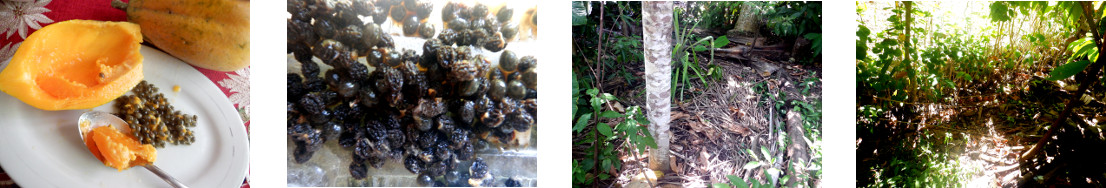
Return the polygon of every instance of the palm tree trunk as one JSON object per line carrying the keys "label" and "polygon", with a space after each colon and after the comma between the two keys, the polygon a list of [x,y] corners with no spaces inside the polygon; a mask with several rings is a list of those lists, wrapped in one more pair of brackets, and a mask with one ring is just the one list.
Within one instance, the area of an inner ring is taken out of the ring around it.
{"label": "palm tree trunk", "polygon": [[655,138],[658,147],[650,152],[649,163],[650,169],[664,171],[669,171],[668,157],[670,138],[669,132],[670,110],[670,93],[671,71],[670,67],[672,48],[671,44],[673,32],[673,2],[643,2],[643,8],[644,52],[647,87],[647,107],[649,111],[646,117],[650,120],[649,131]]}

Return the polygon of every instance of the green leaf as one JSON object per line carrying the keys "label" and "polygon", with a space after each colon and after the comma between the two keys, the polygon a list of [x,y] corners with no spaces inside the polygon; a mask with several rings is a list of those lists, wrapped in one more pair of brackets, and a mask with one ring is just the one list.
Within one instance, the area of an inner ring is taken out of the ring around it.
{"label": "green leaf", "polygon": [[743,166],[743,169],[753,169],[761,166],[760,163],[760,161],[751,161],[749,162]]}
{"label": "green leaf", "polygon": [[1078,20],[1082,17],[1083,13],[1083,11],[1082,7],[1079,2],[1068,2],[1069,14],[1069,18],[1072,20]]}
{"label": "green leaf", "polygon": [[645,132],[647,136],[643,137],[642,138],[642,142],[643,142],[648,146],[652,148],[656,148],[658,147],[654,139],[647,131],[643,131],[644,134]]}
{"label": "green leaf", "polygon": [[572,88],[573,104],[574,108],[573,113],[574,116],[576,111],[575,108],[576,104],[579,104],[577,100],[579,99],[579,86],[578,82],[576,78],[577,76],[575,72],[573,72],[572,81]]}
{"label": "green leaf", "polygon": [[822,41],[821,34],[819,33],[809,33],[804,35],[804,39],[805,38],[811,41],[811,49],[813,52],[813,56],[817,56],[820,54],[821,50],[821,45]]}
{"label": "green leaf", "polygon": [[715,39],[714,44],[714,48],[721,48],[727,45],[731,41],[725,36],[720,36],[719,38]]}
{"label": "green leaf", "polygon": [[780,174],[780,170],[776,168],[770,168],[765,171],[765,172],[767,175],[773,179],[777,179],[778,178]]}
{"label": "green leaf", "polygon": [[1098,25],[1098,31],[1099,33],[1103,33],[1106,32],[1106,19],[1100,19]]}
{"label": "green leaf", "polygon": [[1072,52],[1077,52],[1079,47],[1082,45],[1084,45],[1086,41],[1090,40],[1089,38],[1085,37],[1072,42],[1067,45],[1067,48],[1072,50]]}
{"label": "green leaf", "polygon": [[1005,2],[993,2],[990,6],[992,21],[995,22],[1000,22],[1009,21],[1010,19],[1008,12],[1009,12],[1008,7]]}
{"label": "green leaf", "polygon": [[577,115],[576,114],[578,110],[578,108],[576,104],[576,100],[578,100],[578,97],[574,97],[573,99],[572,112],[573,115]]}
{"label": "green leaf", "polygon": [[886,39],[882,41],[876,46],[880,47],[885,48],[893,46],[896,46],[900,43],[896,40],[892,39]]}
{"label": "green leaf", "polygon": [[583,25],[587,23],[588,7],[589,6],[588,2],[577,1],[573,1],[575,2],[572,2],[572,25],[575,26]]}
{"label": "green leaf", "polygon": [[730,180],[731,184],[737,187],[745,188],[750,186],[742,179],[734,175],[726,175],[726,177]]}
{"label": "green leaf", "polygon": [[1090,51],[1087,56],[1089,60],[1097,60],[1099,55],[1099,51],[1096,49],[1091,51]]}
{"label": "green leaf", "polygon": [[753,150],[749,149],[745,149],[746,153],[747,153],[755,159],[753,160],[759,160],[759,158]]}
{"label": "green leaf", "polygon": [[611,128],[608,124],[604,123],[599,123],[598,122],[597,127],[598,132],[602,134],[607,137],[612,137],[613,135],[612,129]]}
{"label": "green leaf", "polygon": [[863,60],[867,58],[867,54],[868,48],[866,45],[867,44],[862,43],[859,41],[857,41],[856,48],[856,54],[855,56],[857,60]]}
{"label": "green leaf", "polygon": [[618,118],[623,117],[623,115],[618,113],[618,112],[608,110],[603,112],[600,115],[600,117],[607,118]]}
{"label": "green leaf", "polygon": [[766,147],[762,146],[761,149],[761,151],[765,159],[771,159],[772,157]]}
{"label": "green leaf", "polygon": [[859,28],[856,34],[860,40],[866,40],[870,34],[871,33],[869,29],[865,26],[863,25],[859,25]]}
{"label": "green leaf", "polygon": [[1073,57],[1078,57],[1086,55],[1088,52],[1093,50],[1097,51],[1097,48],[1093,42],[1089,40],[1084,40],[1082,44],[1080,44],[1073,50],[1075,50],[1075,54],[1073,54]]}
{"label": "green leaf", "polygon": [[705,46],[701,45],[696,45],[693,47],[693,51],[698,52],[706,51],[708,49]]}
{"label": "green leaf", "polygon": [[593,109],[593,111],[599,111],[599,110],[602,105],[602,104],[606,103],[606,100],[603,99],[598,97],[593,97],[590,102],[591,105]]}
{"label": "green leaf", "polygon": [[1045,79],[1054,81],[1064,79],[1072,76],[1082,71],[1088,66],[1090,62],[1086,60],[1083,60],[1075,62],[1066,64],[1056,67],[1053,71],[1049,73],[1050,77]]}
{"label": "green leaf", "polygon": [[615,96],[609,93],[604,93],[600,95],[600,98],[608,101],[613,100],[617,99],[616,98]]}
{"label": "green leaf", "polygon": [[579,132],[583,130],[587,125],[588,121],[592,118],[592,113],[586,113],[579,118],[573,128],[573,131]]}

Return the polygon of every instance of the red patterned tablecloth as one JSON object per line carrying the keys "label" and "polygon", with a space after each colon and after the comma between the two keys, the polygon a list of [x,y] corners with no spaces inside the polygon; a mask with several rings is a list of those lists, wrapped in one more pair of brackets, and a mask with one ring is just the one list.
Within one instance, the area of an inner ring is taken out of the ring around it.
{"label": "red patterned tablecloth", "polygon": [[[17,49],[17,45],[29,35],[41,27],[58,22],[75,19],[114,21],[126,21],[125,12],[111,7],[110,0],[0,0],[0,60],[10,59]],[[249,117],[250,96],[249,67],[234,72],[223,72],[194,67],[217,85],[234,105],[243,121],[248,134],[250,124]],[[9,187],[18,187],[12,179],[0,167],[0,188]],[[246,188],[250,187],[248,173],[241,187]]]}

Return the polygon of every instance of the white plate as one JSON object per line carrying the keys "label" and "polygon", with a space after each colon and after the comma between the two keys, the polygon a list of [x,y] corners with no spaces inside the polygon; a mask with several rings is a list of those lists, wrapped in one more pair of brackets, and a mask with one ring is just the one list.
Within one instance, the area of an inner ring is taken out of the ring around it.
{"label": "white plate", "polygon": [[[144,46],[140,51],[144,57],[144,79],[159,88],[174,107],[184,113],[198,115],[197,126],[192,129],[196,137],[192,145],[168,145],[158,149],[158,157],[155,164],[190,187],[240,187],[247,172],[249,153],[248,135],[237,112],[224,94],[205,76],[189,65],[156,49]],[[133,168],[121,171],[105,166],[90,153],[81,140],[77,128],[77,117],[88,110],[44,111],[30,106],[7,94],[0,94],[0,140],[0,166],[22,187],[166,187],[170,186],[150,172],[142,168]],[[94,110],[113,112],[113,102],[94,108]],[[181,86],[181,92],[172,92],[173,85]]]}

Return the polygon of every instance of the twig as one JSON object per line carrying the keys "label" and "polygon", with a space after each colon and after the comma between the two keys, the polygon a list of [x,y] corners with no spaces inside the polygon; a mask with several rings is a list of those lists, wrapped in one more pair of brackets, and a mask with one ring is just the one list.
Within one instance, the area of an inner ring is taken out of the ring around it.
{"label": "twig", "polygon": [[[645,171],[641,171],[642,175],[646,180],[652,187],[656,187],[657,183],[649,179],[648,176]],[[637,153],[634,149],[637,149],[635,148],[626,148],[628,152],[629,153],[634,156],[635,159],[642,159]],[[623,140],[623,147],[630,145],[628,139],[624,139],[626,140]],[[647,164],[639,164],[643,162],[638,161],[639,165],[647,166]]]}
{"label": "twig", "polygon": [[[594,157],[594,164],[601,164],[599,160],[600,151],[600,147],[602,147],[602,143],[599,135],[597,126],[599,126],[598,119],[596,119],[596,128],[594,128],[592,132],[595,137],[595,144],[593,159]],[[603,44],[601,31],[597,31],[600,39],[596,53],[596,65],[600,71],[602,67],[601,63],[602,51],[602,44]],[[603,6],[606,2],[600,2],[600,18],[599,16],[600,23],[596,29],[601,29],[603,25],[603,20],[605,7]],[[602,93],[602,85],[597,83],[601,83],[602,81],[594,68],[593,71],[593,76],[597,79],[594,81],[598,84],[593,85]],[[597,178],[599,175],[599,170],[602,166],[597,166],[599,167],[593,169],[594,173]],[[598,117],[598,113],[593,112],[593,116]],[[595,187],[598,187],[598,183],[592,185]]]}

